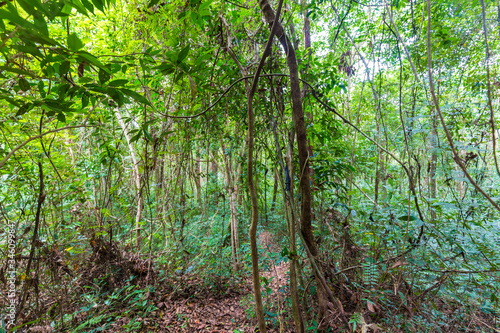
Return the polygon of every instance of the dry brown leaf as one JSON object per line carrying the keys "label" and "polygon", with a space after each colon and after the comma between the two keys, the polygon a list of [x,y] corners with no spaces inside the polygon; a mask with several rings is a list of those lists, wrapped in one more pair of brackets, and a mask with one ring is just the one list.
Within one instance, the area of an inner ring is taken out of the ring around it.
{"label": "dry brown leaf", "polygon": [[407,263],[400,260],[398,260],[395,264],[390,267],[390,269],[391,269],[404,265],[408,264]]}
{"label": "dry brown leaf", "polygon": [[366,325],[367,328],[369,328],[375,332],[380,331],[378,330],[382,330],[382,328],[377,325],[378,324],[373,323],[371,324]]}
{"label": "dry brown leaf", "polygon": [[30,328],[30,332],[45,333],[49,333],[53,331],[53,327],[51,326],[35,326]]}
{"label": "dry brown leaf", "polygon": [[375,309],[373,304],[369,301],[367,301],[367,307],[370,312],[375,312]]}

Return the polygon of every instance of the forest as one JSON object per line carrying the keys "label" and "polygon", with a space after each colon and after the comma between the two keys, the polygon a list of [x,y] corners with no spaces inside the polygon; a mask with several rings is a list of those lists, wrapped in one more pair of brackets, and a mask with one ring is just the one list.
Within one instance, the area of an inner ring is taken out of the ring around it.
{"label": "forest", "polygon": [[500,332],[500,171],[498,151],[500,92],[500,0],[7,0],[0,3],[0,332],[262,332]]}

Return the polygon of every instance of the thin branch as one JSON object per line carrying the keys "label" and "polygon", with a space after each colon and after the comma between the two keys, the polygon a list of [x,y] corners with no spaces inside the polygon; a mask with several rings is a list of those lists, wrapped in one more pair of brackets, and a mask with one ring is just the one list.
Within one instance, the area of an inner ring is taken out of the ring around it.
{"label": "thin branch", "polygon": [[332,44],[335,45],[337,38],[339,34],[340,30],[343,26],[344,21],[347,17],[351,9],[351,7],[353,0],[351,0],[349,3],[346,13],[343,17],[341,21],[340,22],[339,26],[337,30]]}
{"label": "thin branch", "polygon": [[[219,98],[204,110],[197,114],[190,116],[173,116],[163,113],[160,112],[153,107],[154,110],[166,117],[167,117],[175,119],[189,119],[196,118],[205,114],[218,104],[222,98],[223,97],[238,83],[244,80],[248,79],[252,79],[254,78],[253,74],[252,76],[245,76],[238,79],[229,86],[219,97]],[[270,74],[261,74],[260,77],[279,76],[289,76],[288,74],[272,73]]]}
{"label": "thin branch", "polygon": [[375,205],[379,208],[382,208],[371,198],[359,187],[353,182],[351,183],[368,199]]}
{"label": "thin branch", "polygon": [[394,28],[395,33],[402,45],[405,53],[410,64],[416,80],[419,84],[420,83],[420,79],[415,66],[412,60],[411,56],[403,39],[401,36],[399,31],[393,19],[392,12],[388,7],[389,18],[391,23]]}

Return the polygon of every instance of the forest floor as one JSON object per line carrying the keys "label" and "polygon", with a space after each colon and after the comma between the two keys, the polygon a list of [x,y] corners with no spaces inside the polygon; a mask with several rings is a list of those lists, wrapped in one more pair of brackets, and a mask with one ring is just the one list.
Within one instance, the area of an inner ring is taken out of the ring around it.
{"label": "forest floor", "polygon": [[[58,290],[46,289],[36,296],[38,309],[26,306],[19,320],[20,328],[15,332],[37,332],[41,333],[62,332],[171,332],[179,333],[202,332],[238,333],[254,332],[256,324],[251,277],[246,274],[225,276],[213,273],[185,272],[166,273],[163,266],[152,260],[119,249],[117,245],[101,239],[92,239],[92,253],[86,253],[79,259],[80,267],[74,265],[71,269],[64,265],[63,255],[56,250],[44,250],[43,257],[51,274],[40,276],[46,283],[57,279],[62,287]],[[269,333],[295,332],[290,312],[288,283],[289,265],[280,255],[280,250],[269,233],[264,232],[259,235],[260,246],[263,250],[260,271],[265,314]],[[459,319],[455,314],[460,307],[437,299],[436,303],[442,315],[450,321],[444,330],[443,321],[426,331],[431,332],[498,332],[496,317],[479,312],[474,313],[466,318]],[[392,333],[406,331],[394,327],[394,323],[388,323]],[[366,312],[363,316],[369,320],[372,313]],[[65,321],[59,321],[63,313]],[[333,325],[341,333],[340,326]],[[248,266],[241,271],[250,271]],[[412,332],[422,331],[416,328]]]}
{"label": "forest floor", "polygon": [[[152,314],[156,317],[145,319],[144,325],[152,330],[156,327],[150,323],[157,323],[156,328],[163,332],[253,332],[256,322],[254,318],[252,288],[251,278],[240,279],[237,285],[229,286],[221,295],[205,289],[200,290],[195,294],[190,294],[189,288],[182,293],[184,297],[178,297],[170,298],[167,293],[156,305],[159,310]],[[282,301],[286,295],[288,275],[288,263],[282,262],[278,264],[274,264],[272,259],[267,255],[279,252],[269,233],[261,233],[259,239],[260,243],[266,250],[266,260],[271,263],[266,270],[261,272],[266,288],[264,292],[264,302],[268,304]],[[279,313],[275,315],[270,313],[274,318],[270,320],[281,329],[270,328],[268,332],[294,332],[290,323]],[[203,282],[192,276],[187,278],[186,285],[203,286]],[[190,292],[195,292],[196,288]]]}
{"label": "forest floor", "polygon": [[[253,332],[257,323],[255,318],[251,277],[247,275],[224,277],[213,274],[202,276],[195,272],[170,274],[160,273],[161,265],[153,265],[154,259],[150,260],[120,250],[116,244],[96,238],[90,241],[93,249],[89,259],[88,253],[80,258],[81,266],[75,270],[77,281],[69,290],[63,309],[65,320],[53,322],[48,318],[56,316],[62,309],[54,305],[60,303],[60,293],[47,293],[41,296],[49,306],[37,310],[26,307],[20,320],[24,325],[16,332],[173,332],[177,333],[192,332],[229,332],[233,333]],[[289,312],[284,311],[284,300],[287,295],[288,263],[282,262],[275,264],[273,259],[280,253],[268,233],[262,233],[259,239],[261,245],[266,251],[261,269],[263,285],[263,296],[266,307],[270,333],[279,332],[294,332]],[[59,281],[66,279],[69,283],[70,275],[63,273],[70,268],[62,265],[55,265],[52,274],[57,272]],[[54,263],[64,262],[61,253],[55,250],[49,250],[45,255]]]}

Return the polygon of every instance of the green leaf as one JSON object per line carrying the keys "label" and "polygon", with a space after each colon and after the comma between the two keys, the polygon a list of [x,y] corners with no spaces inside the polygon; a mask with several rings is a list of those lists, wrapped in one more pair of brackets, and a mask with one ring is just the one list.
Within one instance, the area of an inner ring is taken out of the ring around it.
{"label": "green leaf", "polygon": [[70,68],[70,63],[69,61],[65,61],[61,63],[59,67],[59,74],[62,76],[68,73],[68,72]]}
{"label": "green leaf", "polygon": [[89,89],[89,90],[94,91],[100,93],[105,93],[108,91],[104,88],[99,86],[92,83],[88,83],[83,86]]}
{"label": "green leaf", "polygon": [[87,94],[83,94],[81,98],[82,108],[86,108],[88,106],[89,102],[89,96]]}
{"label": "green leaf", "polygon": [[179,52],[179,53],[177,57],[177,64],[180,64],[187,56],[190,50],[190,45],[189,45],[185,47]]}
{"label": "green leaf", "polygon": [[38,43],[46,45],[50,45],[54,46],[59,45],[59,43],[53,39],[52,39],[46,35],[40,32],[39,28],[34,27],[36,28],[33,30],[27,30],[29,29],[19,31],[19,38],[21,38],[25,43],[32,42]]}
{"label": "green leaf", "polygon": [[101,84],[101,85],[108,81],[110,78],[110,74],[107,72],[102,68],[100,68],[98,76],[99,76],[99,80]]}
{"label": "green leaf", "polygon": [[2,9],[0,9],[0,19],[5,19],[20,26],[24,28],[31,29],[35,30],[36,28],[33,24],[22,18],[16,13],[12,13]]}
{"label": "green leaf", "polygon": [[26,91],[27,91],[31,88],[29,83],[26,79],[22,78],[20,78],[18,82],[19,86],[20,86],[21,90]]}
{"label": "green leaf", "polygon": [[37,28],[37,32],[48,38],[49,38],[49,33],[47,23],[44,16],[39,12],[37,12],[33,15],[34,17],[34,24]]}
{"label": "green leaf", "polygon": [[75,33],[73,33],[69,35],[67,39],[67,44],[70,50],[74,51],[75,52],[82,48],[84,45],[83,43],[78,37]]}
{"label": "green leaf", "polygon": [[[22,108],[22,106],[19,101],[16,100],[11,98],[5,98],[6,101],[10,104],[20,108],[21,106]],[[1,122],[0,124],[2,124]]]}
{"label": "green leaf", "polygon": [[111,74],[110,70],[99,61],[96,57],[89,53],[84,51],[78,51],[78,56],[79,56],[90,63],[105,71],[109,74]]}
{"label": "green leaf", "polygon": [[131,97],[132,98],[137,102],[151,106],[151,105],[147,99],[145,97],[138,93],[129,89],[121,88],[120,90],[126,95]]}
{"label": "green leaf", "polygon": [[23,9],[28,13],[28,14],[33,15],[36,13],[36,10],[34,6],[23,0],[19,0],[17,1],[22,8]]}
{"label": "green leaf", "polygon": [[86,15],[88,18],[88,14],[87,10],[82,3],[78,0],[74,0],[67,2],[67,4],[77,9],[77,11],[84,15]]}
{"label": "green leaf", "polygon": [[148,140],[152,142],[154,141],[152,136],[151,135],[144,126],[143,129],[145,135]]}
{"label": "green leaf", "polygon": [[30,54],[34,56],[37,56],[42,58],[43,56],[39,49],[38,48],[33,46],[19,45],[14,45],[13,44],[12,49],[15,49],[21,52]]}
{"label": "green leaf", "polygon": [[50,10],[49,5],[48,7],[45,3],[44,5],[40,0],[26,0],[26,2],[30,4],[32,6],[38,9],[39,12],[44,13],[42,14],[52,19],[54,16]]}
{"label": "green leaf", "polygon": [[96,8],[100,10],[102,12],[104,12],[104,5],[102,1],[100,0],[92,0],[92,2]]}
{"label": "green leaf", "polygon": [[55,71],[54,67],[52,65],[48,65],[45,69],[41,70],[49,77],[52,77],[54,75]]}
{"label": "green leaf", "polygon": [[175,70],[175,66],[168,62],[164,62],[158,66],[154,67],[154,69],[160,70],[161,73],[166,74],[170,74],[174,72]]}
{"label": "green leaf", "polygon": [[87,10],[94,14],[94,6],[87,0],[81,0],[82,4],[84,5]]}
{"label": "green leaf", "polygon": [[128,83],[128,80],[122,79],[117,79],[119,80],[114,80],[110,82],[109,81],[109,86],[112,87],[117,87],[122,86]]}
{"label": "green leaf", "polygon": [[59,100],[46,99],[42,102],[47,108],[51,110],[50,114],[48,113],[49,116],[55,114],[55,112],[59,113],[67,111],[69,111],[69,108],[72,103],[70,102],[63,102]]}
{"label": "green leaf", "polygon": [[57,93],[58,91],[59,99],[61,99],[61,100],[65,98],[69,88],[70,88],[70,85],[68,84],[60,84],[60,85],[56,87]]}
{"label": "green leaf", "polygon": [[398,219],[402,221],[414,221],[418,219],[413,215],[403,215],[405,216],[400,216]]}
{"label": "green leaf", "polygon": [[62,113],[58,113],[57,116],[58,121],[66,123],[64,122],[66,122],[66,118],[64,114],[65,113],[60,112]]}
{"label": "green leaf", "polygon": [[184,72],[180,71],[179,74],[178,72],[174,79],[174,82],[178,82],[184,75]]}
{"label": "green leaf", "polygon": [[150,69],[149,65],[142,59],[139,59],[139,62],[143,71],[146,72],[148,72]]}
{"label": "green leaf", "polygon": [[206,1],[200,5],[199,10],[200,11],[205,10],[203,9],[208,8],[213,1],[214,0],[210,0]]}
{"label": "green leaf", "polygon": [[44,90],[44,82],[41,80],[40,80],[37,85],[38,87],[39,92],[43,99],[44,97],[45,99],[46,94]]}
{"label": "green leaf", "polygon": [[0,70],[5,70],[14,73],[23,75],[25,76],[34,77],[36,76],[31,73],[23,70],[6,66],[0,66]]}
{"label": "green leaf", "polygon": [[160,0],[150,0],[150,1],[147,6],[149,8],[150,8],[156,5],[159,1]]}
{"label": "green leaf", "polygon": [[187,11],[185,11],[181,12],[178,16],[178,20],[181,20],[185,18],[188,13]]}
{"label": "green leaf", "polygon": [[122,92],[117,89],[112,88],[108,88],[107,91],[107,93],[119,107],[123,106],[124,102],[124,97]]}
{"label": "green leaf", "polygon": [[33,106],[33,104],[31,103],[25,103],[25,104],[21,106],[16,114],[16,116],[19,116],[24,114],[30,110]]}
{"label": "green leaf", "polygon": [[190,14],[191,18],[191,22],[195,24],[196,25],[198,25],[198,14],[196,12],[192,11],[191,12]]}
{"label": "green leaf", "polygon": [[138,134],[131,138],[130,142],[132,143],[136,141],[138,141],[141,136],[142,133],[140,131]]}

